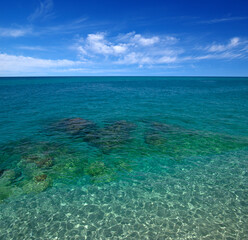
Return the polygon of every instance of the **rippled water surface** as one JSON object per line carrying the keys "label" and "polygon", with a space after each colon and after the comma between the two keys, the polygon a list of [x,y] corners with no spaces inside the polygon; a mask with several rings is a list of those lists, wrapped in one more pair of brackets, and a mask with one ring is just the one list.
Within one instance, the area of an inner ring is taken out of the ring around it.
{"label": "rippled water surface", "polygon": [[159,239],[248,239],[248,78],[132,77],[101,77],[59,78],[0,78],[0,239]]}

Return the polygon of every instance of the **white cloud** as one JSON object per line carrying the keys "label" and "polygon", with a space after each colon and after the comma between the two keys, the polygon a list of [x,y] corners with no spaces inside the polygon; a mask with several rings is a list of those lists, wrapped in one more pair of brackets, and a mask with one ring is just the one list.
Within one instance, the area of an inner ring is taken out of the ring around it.
{"label": "white cloud", "polygon": [[[80,39],[76,48],[78,52],[82,59],[88,58],[90,60],[97,61],[96,59],[103,57],[105,62],[109,61],[116,64],[124,64],[128,65],[133,64],[141,65],[160,64],[166,64],[175,62],[178,54],[182,53],[183,51],[176,48],[171,49],[171,45],[177,42],[178,40],[171,36],[164,36],[161,38],[158,36],[145,37],[140,34],[136,34],[134,31],[129,33],[116,36],[118,37],[108,38],[107,40],[107,35],[103,33],[91,34],[87,35],[86,39]],[[108,59],[107,61],[106,56]]]}
{"label": "white cloud", "polygon": [[0,28],[0,37],[21,37],[26,35],[32,32],[32,29],[30,28]]}
{"label": "white cloud", "polygon": [[39,73],[45,70],[50,70],[52,71],[58,69],[73,68],[71,67],[83,65],[81,64],[83,63],[79,61],[75,61],[64,59],[59,60],[43,59],[24,56],[20,56],[4,54],[0,54],[0,73],[3,75],[7,73],[8,74],[13,74],[30,73],[30,72],[35,73]]}
{"label": "white cloud", "polygon": [[140,34],[136,34],[134,31],[125,34],[121,34],[115,39],[120,42],[125,42],[130,44],[134,44],[142,46],[151,46],[159,43],[160,44],[175,44],[178,40],[178,39],[172,36],[159,36],[145,37]]}
{"label": "white cloud", "polygon": [[165,40],[168,41],[169,41],[174,43],[178,41],[178,39],[174,37],[170,36],[165,36]]}
{"label": "white cloud", "polygon": [[113,46],[114,52],[118,54],[120,53],[124,53],[127,49],[127,46],[123,44],[121,45],[117,45]]}
{"label": "white cloud", "polygon": [[229,45],[227,46],[231,47],[234,47],[239,45],[240,41],[241,40],[237,37],[235,37],[231,39]]}
{"label": "white cloud", "polygon": [[43,0],[45,1],[40,1],[40,4],[36,9],[28,18],[28,20],[32,22],[33,21],[37,19],[47,20],[48,19],[53,17],[54,15],[53,11],[52,13],[53,7],[53,0]]}
{"label": "white cloud", "polygon": [[217,44],[213,44],[207,47],[207,50],[210,52],[220,52],[224,51],[229,50],[236,47],[240,44],[240,39],[237,37],[233,37],[235,38],[230,39],[229,43],[225,45]]}
{"label": "white cloud", "polygon": [[137,43],[143,46],[147,46],[152,45],[158,42],[159,42],[160,38],[159,40],[159,37],[156,36],[149,38],[142,37],[140,34],[135,34],[132,40],[136,43]]}
{"label": "white cloud", "polygon": [[84,42],[84,46],[80,46],[79,45],[78,50],[81,54],[86,55],[92,53],[104,55],[116,55],[124,53],[127,49],[127,45],[125,44],[114,44],[110,42],[105,39],[105,35],[102,33],[98,33],[96,34],[89,34]]}

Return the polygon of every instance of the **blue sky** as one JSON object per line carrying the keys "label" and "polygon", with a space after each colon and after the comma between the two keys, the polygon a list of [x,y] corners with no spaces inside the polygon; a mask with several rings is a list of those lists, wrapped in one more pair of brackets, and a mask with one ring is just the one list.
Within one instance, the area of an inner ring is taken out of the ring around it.
{"label": "blue sky", "polygon": [[159,1],[131,0],[93,0],[89,1],[81,0],[9,0],[1,2],[0,15],[0,76],[38,76],[49,75],[53,76],[114,75],[144,75],[185,76],[248,76],[248,0],[207,0],[189,0]]}

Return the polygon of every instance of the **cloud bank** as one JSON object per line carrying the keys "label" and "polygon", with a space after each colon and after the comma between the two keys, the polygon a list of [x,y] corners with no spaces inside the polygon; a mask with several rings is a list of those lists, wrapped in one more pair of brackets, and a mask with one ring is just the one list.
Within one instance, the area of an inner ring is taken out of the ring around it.
{"label": "cloud bank", "polygon": [[0,74],[3,75],[11,74],[21,75],[24,73],[41,73],[44,71],[56,71],[68,68],[75,67],[82,65],[82,61],[75,61],[64,59],[58,60],[44,59],[29,57],[4,54],[0,54]]}

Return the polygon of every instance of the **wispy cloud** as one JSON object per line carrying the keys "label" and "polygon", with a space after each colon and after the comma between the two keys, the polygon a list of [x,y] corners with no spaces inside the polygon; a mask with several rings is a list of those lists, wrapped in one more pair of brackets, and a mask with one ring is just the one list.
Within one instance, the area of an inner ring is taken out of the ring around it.
{"label": "wispy cloud", "polygon": [[43,47],[39,46],[19,46],[16,48],[20,49],[34,51],[46,51],[47,49]]}
{"label": "wispy cloud", "polygon": [[12,37],[16,38],[18,37],[22,37],[28,34],[32,33],[32,29],[29,27],[24,28],[24,27],[22,28],[0,28],[0,37]]}
{"label": "wispy cloud", "polygon": [[53,0],[44,0],[39,2],[39,6],[36,9],[28,18],[29,21],[31,22],[36,20],[39,19],[43,21],[43,20],[52,19],[50,18],[54,17],[53,6],[54,5]]}
{"label": "wispy cloud", "polygon": [[200,48],[198,54],[198,56],[190,57],[190,56],[185,58],[185,60],[189,61],[190,60],[208,60],[212,59],[221,60],[219,59],[225,60],[229,60],[247,58],[248,56],[247,51],[248,45],[248,41],[244,39],[240,39],[239,37],[234,37],[230,39],[229,39],[226,44],[220,44],[214,43],[205,47]]}
{"label": "wispy cloud", "polygon": [[125,55],[122,59],[121,57],[118,61],[114,62],[118,64],[123,64],[128,65],[137,64],[141,67],[145,66],[143,65],[148,65],[165,64],[176,63],[178,59],[178,57],[176,53],[174,55],[168,56],[156,56],[148,55],[138,52],[139,53],[133,52],[132,52],[127,55]]}
{"label": "wispy cloud", "polygon": [[36,58],[24,56],[20,56],[4,54],[0,54],[0,72],[2,75],[9,74],[11,75],[23,73],[34,73],[38,74],[45,70],[53,71],[61,69],[71,68],[77,66],[82,66],[83,63],[80,61],[74,61],[66,59],[60,59],[56,60],[46,59]]}
{"label": "wispy cloud", "polygon": [[63,23],[64,24],[53,25],[49,24],[48,26],[44,26],[40,27],[36,25],[32,24],[25,26],[11,27],[0,27],[0,37],[22,37],[28,35],[36,36],[47,35],[56,35],[73,34],[77,34],[83,30],[86,31],[94,31],[94,29],[98,29],[100,27],[107,27],[105,26],[109,24],[106,22],[87,22],[88,19],[86,17],[82,17],[71,21]]}
{"label": "wispy cloud", "polygon": [[248,17],[228,17],[224,18],[219,18],[207,20],[197,22],[200,24],[212,24],[225,22],[238,21],[247,20],[248,18]]}
{"label": "wispy cloud", "polygon": [[0,27],[0,37],[12,37],[16,38],[19,37],[23,37],[27,35],[39,36],[41,35],[66,34],[77,33],[78,30],[83,29],[87,27],[95,27],[98,25],[96,24],[85,24],[86,19],[88,18],[80,18],[73,21],[64,24],[41,27],[33,26],[34,25],[28,26],[8,27]]}
{"label": "wispy cloud", "polygon": [[221,60],[219,59],[227,60],[231,60],[244,57],[245,56],[241,53],[237,53],[226,52],[222,53],[219,53],[203,55],[190,58],[184,60],[207,60],[212,59]]}
{"label": "wispy cloud", "polygon": [[77,33],[80,29],[84,29],[88,27],[94,27],[98,25],[90,24],[86,24],[87,18],[83,17],[82,17],[67,23],[57,25],[53,25],[40,28],[37,28],[35,32],[34,31],[34,35],[41,35],[66,34]]}
{"label": "wispy cloud", "polygon": [[240,39],[241,38],[235,37],[231,39],[230,39],[228,43],[226,44],[213,44],[207,47],[206,50],[210,52],[222,52],[228,50],[230,50],[240,45],[241,44]]}

